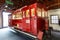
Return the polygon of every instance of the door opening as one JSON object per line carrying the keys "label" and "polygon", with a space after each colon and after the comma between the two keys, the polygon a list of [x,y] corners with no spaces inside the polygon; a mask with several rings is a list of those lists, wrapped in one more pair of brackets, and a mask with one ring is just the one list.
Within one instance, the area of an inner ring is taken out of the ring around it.
{"label": "door opening", "polygon": [[3,12],[3,28],[8,27],[8,15],[12,13],[7,12]]}

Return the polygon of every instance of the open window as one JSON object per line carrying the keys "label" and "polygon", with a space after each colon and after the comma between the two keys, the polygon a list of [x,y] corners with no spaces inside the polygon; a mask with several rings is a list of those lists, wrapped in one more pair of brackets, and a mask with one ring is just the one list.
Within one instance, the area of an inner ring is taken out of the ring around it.
{"label": "open window", "polygon": [[23,17],[22,12],[18,12],[12,15],[13,20],[14,19],[22,19],[22,15]]}
{"label": "open window", "polygon": [[29,10],[26,10],[26,17],[29,17]]}
{"label": "open window", "polygon": [[42,13],[41,14],[41,9],[39,7],[37,10],[37,16],[40,17],[41,17]]}
{"label": "open window", "polygon": [[42,10],[42,17],[45,17],[45,11],[43,7]]}
{"label": "open window", "polygon": [[15,14],[12,14],[12,19],[15,19]]}
{"label": "open window", "polygon": [[31,16],[35,16],[35,8],[32,8],[31,11]]}
{"label": "open window", "polygon": [[46,11],[44,11],[45,15],[45,17],[48,17],[48,12]]}

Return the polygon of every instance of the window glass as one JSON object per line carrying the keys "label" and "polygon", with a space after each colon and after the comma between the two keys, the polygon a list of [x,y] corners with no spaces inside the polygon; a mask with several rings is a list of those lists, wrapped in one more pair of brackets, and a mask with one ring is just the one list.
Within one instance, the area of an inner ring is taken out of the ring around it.
{"label": "window glass", "polygon": [[42,17],[45,17],[44,9],[42,7]]}
{"label": "window glass", "polygon": [[45,17],[48,17],[48,13],[49,12],[45,11]]}
{"label": "window glass", "polygon": [[15,15],[13,13],[12,18],[13,19],[15,19]]}
{"label": "window glass", "polygon": [[41,9],[39,7],[37,11],[37,16],[40,17],[41,17]]}
{"label": "window glass", "polygon": [[58,16],[51,16],[51,23],[58,23]]}
{"label": "window glass", "polygon": [[13,19],[22,19],[22,12],[18,12],[15,14],[13,14]]}
{"label": "window glass", "polygon": [[35,8],[34,8],[32,9],[31,10],[31,16],[35,16]]}
{"label": "window glass", "polygon": [[26,17],[29,17],[29,10],[26,10]]}

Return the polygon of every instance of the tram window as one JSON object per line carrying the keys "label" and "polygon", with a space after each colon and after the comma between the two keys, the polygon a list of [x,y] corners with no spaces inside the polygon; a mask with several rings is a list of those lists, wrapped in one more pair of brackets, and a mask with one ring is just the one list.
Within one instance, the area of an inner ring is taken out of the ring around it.
{"label": "tram window", "polygon": [[42,17],[45,17],[44,9],[42,7]]}
{"label": "tram window", "polygon": [[48,13],[49,12],[45,11],[45,17],[48,17]]}
{"label": "tram window", "polygon": [[35,16],[35,8],[34,8],[32,9],[31,10],[31,16]]}
{"label": "tram window", "polygon": [[37,11],[37,16],[40,17],[41,17],[41,9],[39,7]]}
{"label": "tram window", "polygon": [[12,18],[13,19],[15,19],[15,15],[13,13]]}
{"label": "tram window", "polygon": [[26,10],[26,17],[29,17],[29,10]]}
{"label": "tram window", "polygon": [[25,18],[25,11],[23,11],[23,18]]}
{"label": "tram window", "polygon": [[22,12],[19,12],[15,14],[15,18],[18,19],[22,19]]}

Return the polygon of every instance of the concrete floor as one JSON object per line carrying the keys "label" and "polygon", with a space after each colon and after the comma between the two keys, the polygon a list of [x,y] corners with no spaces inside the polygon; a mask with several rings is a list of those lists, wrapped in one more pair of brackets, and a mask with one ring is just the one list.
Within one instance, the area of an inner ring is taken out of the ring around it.
{"label": "concrete floor", "polygon": [[52,40],[60,40],[60,32],[53,31],[51,32],[52,36]]}
{"label": "concrete floor", "polygon": [[[19,34],[14,31],[13,31],[8,28],[3,28],[5,29],[0,29],[0,40],[33,40],[33,39],[24,35],[19,33]],[[60,40],[60,32],[51,31],[53,32],[51,32],[52,36],[52,40]]]}
{"label": "concrete floor", "polygon": [[19,34],[14,31],[13,31],[8,28],[3,28],[5,29],[0,29],[0,40],[32,40],[32,39],[19,33]]}

